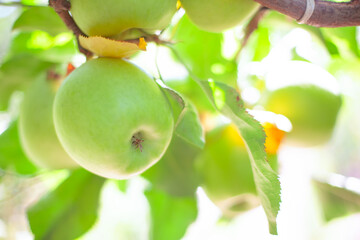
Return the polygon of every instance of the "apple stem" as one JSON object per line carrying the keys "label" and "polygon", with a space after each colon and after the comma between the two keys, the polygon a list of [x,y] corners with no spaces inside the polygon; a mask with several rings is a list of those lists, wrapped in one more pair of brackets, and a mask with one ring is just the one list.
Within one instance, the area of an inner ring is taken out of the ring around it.
{"label": "apple stem", "polygon": [[[87,58],[87,59],[91,59],[92,58],[94,54],[81,46],[79,42],[79,36],[82,35],[87,37],[87,35],[81,31],[81,30],[77,25],[72,17],[69,12],[71,7],[70,1],[66,0],[49,0],[49,6],[52,7],[59,16],[63,21],[68,28],[69,29],[73,32],[77,39],[78,47],[79,51],[84,54]],[[154,42],[157,44],[172,44],[172,42],[170,41],[160,39],[159,35],[153,34],[148,34],[144,32],[144,38],[146,42]],[[133,39],[131,40],[126,40],[126,42],[135,43],[137,44],[139,41],[139,39]]]}
{"label": "apple stem", "polygon": [[258,10],[253,16],[247,25],[245,29],[245,34],[241,42],[241,45],[237,52],[235,56],[235,59],[238,59],[242,51],[245,47],[247,44],[249,39],[252,34],[258,27],[259,23],[265,16],[269,11],[271,9],[264,7],[262,7],[258,9]]}
{"label": "apple stem", "polygon": [[143,148],[142,144],[144,141],[144,139],[139,136],[141,134],[139,133],[138,133],[132,136],[132,145],[135,146],[136,149],[140,149],[140,152],[142,152]]}

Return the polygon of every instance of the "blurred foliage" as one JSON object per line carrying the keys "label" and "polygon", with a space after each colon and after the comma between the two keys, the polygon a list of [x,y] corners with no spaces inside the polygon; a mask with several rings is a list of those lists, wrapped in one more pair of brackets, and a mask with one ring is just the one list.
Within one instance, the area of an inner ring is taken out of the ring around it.
{"label": "blurred foliage", "polygon": [[99,197],[101,188],[105,180],[84,170],[77,170],[69,174],[71,175],[53,191],[49,193],[28,210],[28,216],[31,229],[35,235],[35,239],[73,239],[82,235],[96,222],[97,216],[97,211],[99,204]]}
{"label": "blurred foliage", "polygon": [[334,186],[329,183],[317,180],[313,180],[314,185],[319,195],[319,197],[322,203],[322,207],[325,220],[329,221],[335,218],[341,217],[349,215],[353,213],[360,212],[360,194],[345,188],[346,187]]}
{"label": "blurred foliage", "polygon": [[35,31],[39,30],[47,32],[54,36],[61,33],[69,31],[66,26],[58,16],[54,10],[54,9],[47,7],[32,7],[25,10],[22,14],[16,21],[13,26],[13,30],[30,31]]}
{"label": "blurred foliage", "polygon": [[152,188],[161,190],[175,197],[195,197],[195,192],[199,184],[199,178],[195,170],[195,158],[200,153],[200,149],[190,144],[181,138],[176,136],[172,140],[169,147],[160,162],[143,174],[144,177],[150,181]]}
{"label": "blurred foliage", "polygon": [[20,141],[18,131],[18,121],[14,121],[10,123],[10,125],[0,136],[0,169],[6,169],[11,171],[15,171],[17,173],[26,175],[33,174],[37,171],[37,167],[29,160],[23,151],[22,146],[21,148]]}
{"label": "blurred foliage", "polygon": [[175,198],[161,191],[154,190],[146,192],[144,192],[150,204],[152,224],[150,232],[150,239],[158,240],[179,239],[184,235],[189,224],[193,222],[196,218],[197,214],[197,208],[196,201],[194,197],[187,197]]}
{"label": "blurred foliage", "polygon": [[8,106],[11,95],[16,91],[21,91],[25,90],[34,79],[35,79],[48,68],[54,64],[42,61],[35,57],[23,54],[17,54],[19,55],[14,55],[2,64],[0,68],[0,110],[6,110]]}
{"label": "blurred foliage", "polygon": [[22,32],[15,36],[12,42],[10,49],[11,53],[16,54],[26,54],[30,55],[35,56],[40,59],[45,61],[56,62],[65,62],[70,61],[76,52],[73,35],[69,33],[61,33],[53,37],[46,32],[37,30],[30,32]]}
{"label": "blurred foliage", "polygon": [[193,73],[198,77],[202,79],[206,79],[210,78],[216,81],[220,81],[235,86],[236,84],[236,61],[226,59],[222,54],[223,35],[218,33],[211,33],[204,31],[198,29],[195,25],[191,23],[187,16],[184,16],[174,28],[175,33],[174,34],[173,39],[176,43],[174,47],[184,61],[190,68]]}

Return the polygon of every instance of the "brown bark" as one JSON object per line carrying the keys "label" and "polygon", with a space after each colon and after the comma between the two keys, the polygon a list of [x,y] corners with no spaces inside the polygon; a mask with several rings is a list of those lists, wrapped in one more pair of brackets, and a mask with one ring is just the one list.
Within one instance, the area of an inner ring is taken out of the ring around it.
{"label": "brown bark", "polygon": [[[312,15],[306,24],[311,25],[317,27],[337,27],[356,26],[360,26],[360,0],[353,0],[350,2],[340,2],[342,3],[315,0],[315,9]],[[275,10],[296,20],[299,20],[303,15],[305,11],[306,7],[306,0],[253,0],[268,8]]]}

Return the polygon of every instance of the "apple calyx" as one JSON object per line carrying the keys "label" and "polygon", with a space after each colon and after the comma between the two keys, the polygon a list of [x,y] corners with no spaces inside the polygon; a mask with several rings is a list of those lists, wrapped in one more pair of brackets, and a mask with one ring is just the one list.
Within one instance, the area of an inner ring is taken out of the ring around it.
{"label": "apple calyx", "polygon": [[142,143],[144,142],[144,138],[143,140],[141,132],[139,132],[133,135],[131,141],[132,139],[132,145],[136,148],[134,149],[139,149],[141,153],[143,149]]}

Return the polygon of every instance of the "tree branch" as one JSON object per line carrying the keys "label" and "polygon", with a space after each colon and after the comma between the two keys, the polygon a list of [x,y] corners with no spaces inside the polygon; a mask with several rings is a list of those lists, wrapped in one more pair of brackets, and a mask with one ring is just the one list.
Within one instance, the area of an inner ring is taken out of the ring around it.
{"label": "tree branch", "polygon": [[69,29],[73,32],[77,39],[79,51],[84,54],[87,58],[93,56],[93,53],[85,49],[80,45],[79,40],[79,35],[83,35],[86,36],[79,28],[69,13],[70,7],[71,7],[70,3],[66,0],[49,0],[49,6],[53,8]]}
{"label": "tree branch", "polygon": [[[350,2],[337,2],[321,1],[315,0],[315,9],[312,15],[306,24],[311,25],[317,27],[337,27],[356,26],[360,26],[360,0],[353,0]],[[297,20],[301,18],[305,11],[306,7],[306,0],[253,0],[264,6],[277,11],[288,16]]]}
{"label": "tree branch", "polygon": [[261,7],[252,18],[246,27],[245,31],[245,35],[242,41],[242,47],[244,47],[247,43],[251,35],[258,27],[259,23],[264,17],[269,10],[269,9],[265,7]]}

